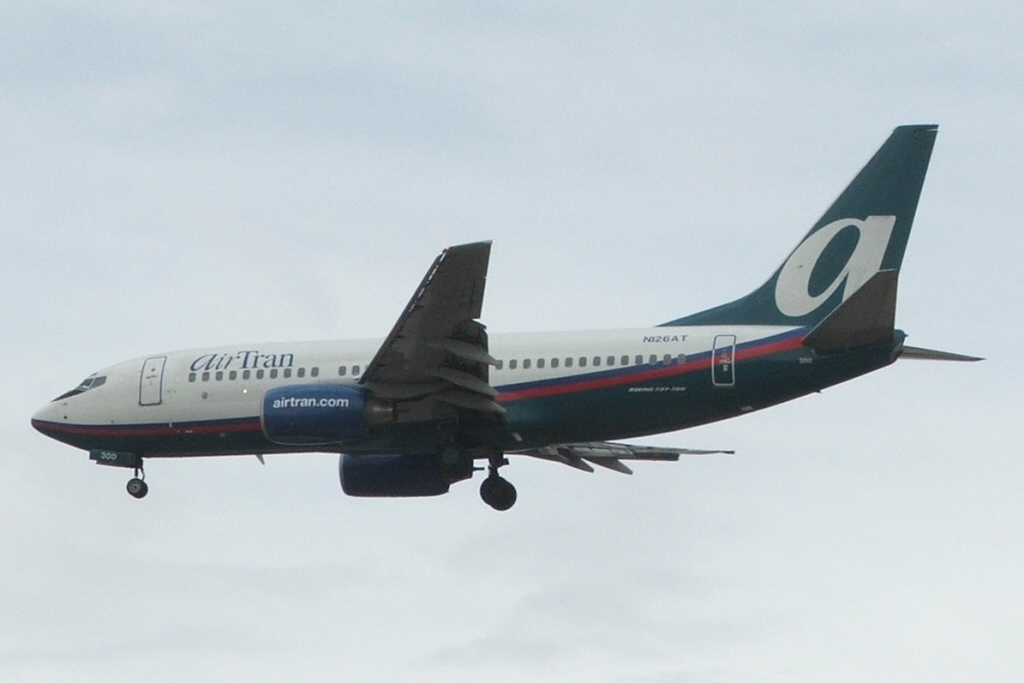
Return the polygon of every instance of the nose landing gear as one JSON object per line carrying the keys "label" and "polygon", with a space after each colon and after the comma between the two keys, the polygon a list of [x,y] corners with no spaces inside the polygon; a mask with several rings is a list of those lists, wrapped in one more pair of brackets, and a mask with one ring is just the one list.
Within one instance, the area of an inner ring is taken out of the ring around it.
{"label": "nose landing gear", "polygon": [[140,499],[146,496],[148,492],[148,486],[145,481],[139,478],[131,478],[127,484],[126,488],[128,493],[134,497]]}
{"label": "nose landing gear", "polygon": [[134,453],[96,449],[90,451],[90,459],[98,464],[108,466],[128,468],[134,470],[134,477],[128,481],[126,488],[128,493],[136,499],[140,499],[146,496],[148,492],[148,486],[144,480],[143,457]]}
{"label": "nose landing gear", "polygon": [[142,466],[141,457],[138,463],[138,467],[135,468],[135,476],[129,480],[126,486],[127,492],[136,499],[140,499],[146,496],[148,492],[148,486],[144,480],[145,475]]}
{"label": "nose landing gear", "polygon": [[508,464],[508,460],[501,454],[490,458],[488,475],[480,485],[480,495],[484,502],[496,510],[504,512],[513,506],[517,498],[517,493],[515,488],[510,482],[498,475],[498,469],[502,466]]}

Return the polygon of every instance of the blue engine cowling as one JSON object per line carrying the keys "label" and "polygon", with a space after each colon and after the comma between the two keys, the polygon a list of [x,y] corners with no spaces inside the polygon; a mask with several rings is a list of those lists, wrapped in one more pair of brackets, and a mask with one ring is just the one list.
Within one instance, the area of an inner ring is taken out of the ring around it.
{"label": "blue engine cowling", "polygon": [[364,436],[368,430],[368,400],[365,389],[350,386],[322,384],[306,384],[279,387],[268,390],[263,399],[261,422],[266,437],[272,442],[285,445],[312,445],[331,444]]}
{"label": "blue engine cowling", "polygon": [[443,468],[438,458],[427,455],[375,455],[342,455],[339,461],[339,472],[342,489],[347,495],[365,497],[412,497],[440,495],[449,492],[450,476]]}

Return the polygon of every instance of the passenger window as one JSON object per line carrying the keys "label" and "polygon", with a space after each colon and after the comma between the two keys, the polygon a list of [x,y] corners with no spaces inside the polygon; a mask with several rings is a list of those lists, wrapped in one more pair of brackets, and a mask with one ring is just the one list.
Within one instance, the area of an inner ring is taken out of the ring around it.
{"label": "passenger window", "polygon": [[314,377],[318,377],[319,373],[319,368],[317,367],[313,367],[310,372],[310,376],[316,378]]}
{"label": "passenger window", "polygon": [[251,376],[251,371],[247,369],[243,371],[242,378],[244,380],[249,380]]}
{"label": "passenger window", "polygon": [[531,365],[531,359],[524,359],[523,364],[523,369],[530,369]]}
{"label": "passenger window", "polygon": [[671,354],[665,354],[663,357],[663,361],[665,365],[671,364],[672,360],[672,358]]}
{"label": "passenger window", "polygon": [[542,370],[545,366],[545,359],[542,358],[537,360],[537,368]]}
{"label": "passenger window", "polygon": [[285,368],[283,372],[283,377],[286,378],[290,378],[292,373],[291,368]]}
{"label": "passenger window", "polygon": [[496,370],[501,370],[503,369],[504,361],[502,360],[498,360],[494,366]]}
{"label": "passenger window", "polygon": [[237,371],[233,370],[229,372],[229,380],[233,380],[232,381],[237,379]]}
{"label": "passenger window", "polygon": [[552,358],[551,361],[551,367],[554,368],[558,368],[559,366],[559,359],[557,358]]}
{"label": "passenger window", "polygon": [[278,375],[278,372],[276,368],[270,370],[270,379],[276,379]]}
{"label": "passenger window", "polygon": [[579,360],[579,367],[586,367],[587,363],[587,358],[585,357],[580,357]]}
{"label": "passenger window", "polygon": [[217,371],[215,375],[216,382],[217,381],[222,381],[223,379],[223,375],[224,375],[223,371]]}
{"label": "passenger window", "polygon": [[598,368],[601,364],[601,359],[598,355],[593,358],[593,365]]}
{"label": "passenger window", "polygon": [[190,382],[195,382],[197,377],[196,373],[192,371],[189,375],[188,380]]}
{"label": "passenger window", "polygon": [[360,371],[360,367],[359,365],[355,365],[352,369],[352,375],[355,376],[359,375]]}
{"label": "passenger window", "polygon": [[626,366],[629,364],[629,359],[628,355],[623,355],[621,358],[621,365]]}
{"label": "passenger window", "polygon": [[264,377],[264,370],[262,369],[258,369],[256,374],[256,378],[259,379],[263,379]]}
{"label": "passenger window", "polygon": [[203,372],[202,375],[202,381],[204,382],[209,381],[210,377],[210,373],[208,372]]}
{"label": "passenger window", "polygon": [[649,357],[649,363],[654,365],[657,361],[657,356],[653,354],[652,353]]}
{"label": "passenger window", "polygon": [[685,364],[686,362],[686,355],[682,353],[679,353],[677,357],[677,363],[680,364]]}
{"label": "passenger window", "polygon": [[569,368],[573,367],[573,358],[568,356],[565,360],[565,368]]}
{"label": "passenger window", "polygon": [[347,367],[345,366],[340,366],[338,370],[339,377],[340,376],[345,376],[347,373]]}
{"label": "passenger window", "polygon": [[513,359],[509,361],[509,369],[514,371],[517,367],[517,360]]}
{"label": "passenger window", "polygon": [[302,379],[305,375],[305,369],[304,367],[297,369],[297,377]]}
{"label": "passenger window", "polygon": [[608,356],[606,361],[608,366],[614,366],[615,364],[615,357],[613,356]]}
{"label": "passenger window", "polygon": [[635,360],[635,365],[639,365],[643,364],[643,359],[642,355],[636,355]]}

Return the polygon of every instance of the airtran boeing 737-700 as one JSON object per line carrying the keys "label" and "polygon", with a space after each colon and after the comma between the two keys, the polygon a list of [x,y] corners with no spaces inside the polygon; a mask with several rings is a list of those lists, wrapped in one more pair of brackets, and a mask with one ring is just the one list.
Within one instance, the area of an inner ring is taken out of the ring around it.
{"label": "airtran boeing 737-700", "polygon": [[479,494],[498,511],[513,506],[517,490],[497,473],[511,455],[534,456],[593,472],[592,464],[629,474],[628,460],[669,460],[704,451],[631,445],[618,440],[672,431],[733,417],[806,395],[891,364],[899,358],[978,360],[967,356],[906,346],[904,332],[895,328],[897,280],[937,131],[933,124],[898,127],[765,284],[736,301],[644,329],[489,336],[480,319],[491,243],[481,242],[447,248],[436,259],[385,340],[240,345],[150,355],[102,369],[36,412],[31,424],[43,434],[87,451],[97,463],[134,469],[127,491],[139,499],[147,494],[142,461],[151,458],[324,451],[338,453],[342,489],[351,496],[437,496],[487,464]]}

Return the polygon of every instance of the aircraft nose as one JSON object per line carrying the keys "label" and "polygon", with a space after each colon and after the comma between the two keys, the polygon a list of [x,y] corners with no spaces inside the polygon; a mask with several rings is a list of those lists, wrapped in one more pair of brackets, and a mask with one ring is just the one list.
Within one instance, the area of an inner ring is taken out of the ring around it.
{"label": "aircraft nose", "polygon": [[[68,406],[66,401],[58,400],[41,407],[32,417],[31,421],[32,427],[42,434],[57,441],[81,448],[86,448],[82,444],[82,438],[73,422],[69,421]],[[74,414],[69,416],[74,419]]]}
{"label": "aircraft nose", "polygon": [[31,423],[34,428],[41,433],[48,436],[52,436],[52,430],[48,429],[48,425],[60,421],[60,408],[59,404],[49,403],[44,406],[35,412],[31,419]]}

